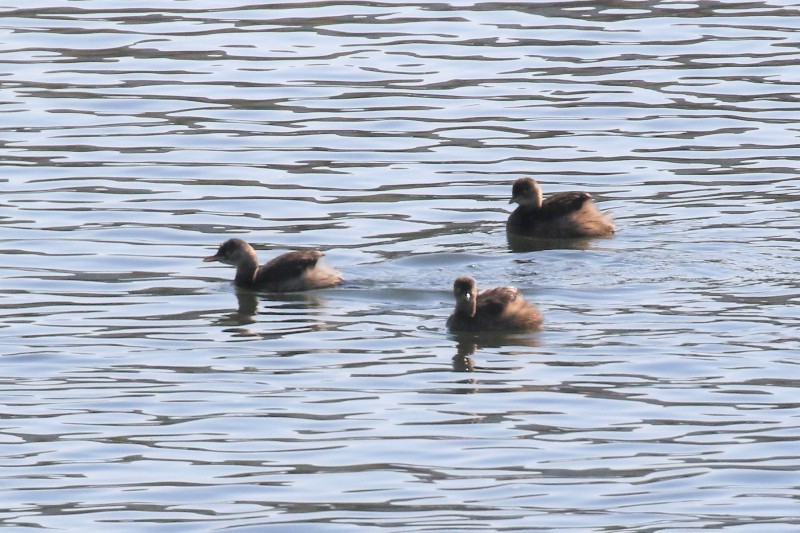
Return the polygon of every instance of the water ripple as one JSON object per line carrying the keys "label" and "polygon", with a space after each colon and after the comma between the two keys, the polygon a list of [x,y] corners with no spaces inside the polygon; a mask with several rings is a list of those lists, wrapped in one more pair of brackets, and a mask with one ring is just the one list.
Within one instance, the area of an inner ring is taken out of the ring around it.
{"label": "water ripple", "polygon": [[[782,3],[500,3],[315,2],[267,5],[136,1],[123,6],[99,0],[69,6],[45,1],[2,8],[0,61],[4,66],[0,135],[4,151],[0,210],[0,345],[4,486],[0,519],[4,525],[41,528],[285,530],[303,528],[462,531],[467,529],[671,531],[702,528],[794,532],[798,432],[797,231],[797,7]],[[516,243],[504,234],[512,181],[526,174],[541,180],[546,193],[584,189],[614,215],[620,231],[613,238],[579,243]],[[264,295],[234,289],[232,269],[200,261],[232,235],[250,240],[264,260],[291,248],[319,246],[348,279],[341,288],[298,295]],[[443,326],[452,308],[451,280],[466,272],[486,286],[516,284],[545,315],[544,331],[529,335],[451,336]]]}

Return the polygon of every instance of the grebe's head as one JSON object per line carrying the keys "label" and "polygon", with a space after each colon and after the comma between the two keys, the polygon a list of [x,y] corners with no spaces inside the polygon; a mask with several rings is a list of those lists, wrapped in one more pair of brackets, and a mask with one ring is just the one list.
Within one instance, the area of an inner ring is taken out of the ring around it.
{"label": "grebe's head", "polygon": [[240,239],[234,238],[223,243],[219,248],[216,254],[203,259],[204,262],[213,262],[217,261],[228,265],[237,266],[246,261],[252,261],[256,254],[254,249],[246,242]]}
{"label": "grebe's head", "polygon": [[524,207],[540,207],[542,203],[542,192],[538,183],[531,178],[520,178],[513,183],[512,190],[512,197],[508,203],[516,203]]}

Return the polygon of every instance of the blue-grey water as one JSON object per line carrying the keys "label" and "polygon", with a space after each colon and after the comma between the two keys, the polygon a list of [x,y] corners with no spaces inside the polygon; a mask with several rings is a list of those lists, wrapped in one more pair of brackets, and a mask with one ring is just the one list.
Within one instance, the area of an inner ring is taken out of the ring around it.
{"label": "blue-grey water", "polygon": [[[0,11],[0,526],[57,531],[443,531],[674,532],[707,529],[743,533],[800,531],[800,251],[800,155],[800,3],[783,1],[321,2],[287,3],[9,0]],[[570,246],[511,247],[504,230],[512,180],[529,175],[540,179],[546,192],[586,190],[617,219],[616,236]],[[341,288],[291,295],[252,294],[232,287],[233,268],[200,262],[232,235],[253,242],[263,260],[297,247],[319,247],[348,280]],[[443,327],[452,307],[451,281],[471,273],[482,287],[516,284],[545,314],[545,328],[534,334],[456,339]]]}

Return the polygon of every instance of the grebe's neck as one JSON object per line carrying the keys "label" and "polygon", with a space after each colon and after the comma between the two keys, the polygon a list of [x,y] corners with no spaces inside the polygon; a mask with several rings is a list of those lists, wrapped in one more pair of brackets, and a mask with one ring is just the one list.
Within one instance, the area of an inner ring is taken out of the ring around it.
{"label": "grebe's neck", "polygon": [[249,287],[253,285],[255,281],[257,272],[259,268],[258,259],[254,250],[251,248],[237,258],[235,282],[237,285]]}

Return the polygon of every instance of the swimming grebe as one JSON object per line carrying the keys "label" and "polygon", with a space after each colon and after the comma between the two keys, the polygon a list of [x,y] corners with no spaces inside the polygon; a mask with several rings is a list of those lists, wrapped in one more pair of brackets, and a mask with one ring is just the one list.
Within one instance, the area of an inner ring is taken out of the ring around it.
{"label": "swimming grebe", "polygon": [[219,262],[236,267],[235,284],[240,287],[275,292],[292,292],[331,287],[341,282],[343,278],[339,272],[320,261],[324,254],[317,250],[303,250],[291,252],[278,256],[260,267],[255,250],[244,240],[233,238],[222,244],[215,255],[204,258],[204,262]]}
{"label": "swimming grebe", "polygon": [[514,287],[500,287],[487,289],[479,293],[475,279],[470,276],[460,276],[455,280],[453,288],[456,303],[454,311],[447,320],[447,327],[452,331],[530,331],[540,328],[542,321],[542,316],[536,307],[526,301],[518,289]]}
{"label": "swimming grebe", "polygon": [[555,193],[543,201],[541,188],[537,182],[530,178],[520,178],[513,183],[512,197],[509,203],[517,203],[518,207],[512,213],[507,222],[507,231],[511,234],[523,236],[561,239],[572,238],[587,238],[611,235],[616,231],[611,217],[598,209],[588,193],[575,191]]}

